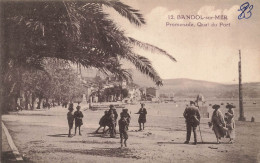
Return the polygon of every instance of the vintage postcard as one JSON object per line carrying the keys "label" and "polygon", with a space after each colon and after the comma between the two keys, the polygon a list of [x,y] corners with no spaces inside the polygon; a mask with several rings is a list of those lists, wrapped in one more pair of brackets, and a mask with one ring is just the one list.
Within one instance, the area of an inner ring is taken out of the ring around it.
{"label": "vintage postcard", "polygon": [[1,88],[1,162],[69,162],[110,162],[150,162],[154,163],[165,162],[217,162],[246,162],[255,163],[260,161],[260,45],[260,1],[254,0],[90,0],[69,1],[69,0],[14,1],[2,0],[0,4],[1,18]]}

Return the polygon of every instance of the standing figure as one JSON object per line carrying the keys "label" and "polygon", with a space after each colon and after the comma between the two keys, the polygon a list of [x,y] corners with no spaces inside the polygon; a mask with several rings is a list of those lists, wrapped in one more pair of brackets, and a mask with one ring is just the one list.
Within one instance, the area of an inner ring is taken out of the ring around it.
{"label": "standing figure", "polygon": [[197,143],[197,134],[196,130],[198,125],[199,125],[200,121],[200,114],[198,109],[195,105],[195,103],[194,101],[190,101],[190,106],[187,106],[183,114],[183,115],[186,120],[186,130],[187,128],[186,141],[183,143],[187,144],[189,143],[191,135],[191,130],[193,130],[194,138],[194,143],[192,144],[196,145]]}
{"label": "standing figure", "polygon": [[220,144],[220,139],[225,136],[225,133],[227,129],[225,128],[225,124],[224,117],[221,111],[219,109],[220,107],[221,106],[216,104],[211,107],[216,110],[213,111],[213,112],[210,124],[210,127],[213,126],[212,129],[213,130],[215,134],[217,139],[217,143]]}
{"label": "standing figure", "polygon": [[69,132],[68,137],[72,137],[71,132],[72,127],[73,129],[74,116],[72,112],[73,112],[73,107],[70,107],[68,110],[70,111],[67,113],[67,117],[69,128]]}
{"label": "standing figure", "polygon": [[128,132],[127,134],[129,124],[127,118],[128,120],[127,116],[125,116],[121,114],[120,117],[121,117],[118,123],[119,123],[119,127],[120,137],[121,149],[123,146],[123,141],[124,139],[124,143],[125,147],[127,147],[127,143],[126,142],[128,138]]}
{"label": "standing figure", "polygon": [[109,112],[111,109],[114,115],[115,121],[116,121],[115,126],[116,127],[117,120],[118,116],[118,114],[116,110],[114,105],[110,105],[109,108],[110,106]]}
{"label": "standing figure", "polygon": [[69,104],[69,108],[71,108],[72,107],[73,109],[73,103],[71,101]]}
{"label": "standing figure", "polygon": [[110,137],[113,138],[115,137],[116,133],[116,127],[115,129],[116,122],[115,115],[112,109],[110,109],[109,112],[109,119],[108,117],[109,121],[109,125]]}
{"label": "standing figure", "polygon": [[[130,124],[130,122],[131,118],[129,112],[128,114],[128,109],[122,109],[122,112],[120,113],[120,117],[126,117],[127,123]],[[128,127],[128,126],[127,125],[127,127]]]}
{"label": "standing figure", "polygon": [[233,143],[233,141],[235,137],[235,125],[234,116],[234,112],[233,108],[234,108],[236,107],[230,104],[227,104],[226,107],[228,110],[225,114],[226,126],[228,130],[227,133],[227,135],[230,139],[229,143]]}
{"label": "standing figure", "polygon": [[109,122],[108,124],[109,119],[108,121],[109,117],[108,111],[105,111],[103,116],[101,118],[99,122],[99,126],[100,124],[99,128],[95,131],[95,133],[99,133],[98,132],[101,127],[105,127],[103,129],[103,133],[105,133],[105,129],[107,125],[109,128]]}
{"label": "standing figure", "polygon": [[64,103],[65,108],[67,108],[68,102],[66,100]]}
{"label": "standing figure", "polygon": [[78,110],[74,112],[75,124],[75,136],[76,134],[77,126],[79,129],[79,135],[81,135],[81,133],[80,128],[82,124],[83,126],[83,120],[82,122],[83,117],[84,117],[82,112],[80,110],[80,106],[79,105],[75,108]]}
{"label": "standing figure", "polygon": [[139,124],[139,131],[141,131],[142,129],[141,124],[143,124],[143,129],[144,131],[145,125],[144,127],[144,123],[146,123],[146,116],[147,112],[145,108],[144,109],[145,104],[143,102],[141,105],[140,111],[139,109],[138,113],[135,114],[139,114],[138,122]]}

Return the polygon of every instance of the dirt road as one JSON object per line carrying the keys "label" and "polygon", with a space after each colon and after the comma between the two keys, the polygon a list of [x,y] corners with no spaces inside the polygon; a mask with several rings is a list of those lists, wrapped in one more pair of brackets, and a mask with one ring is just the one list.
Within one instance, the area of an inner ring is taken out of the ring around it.
{"label": "dirt road", "polygon": [[[148,109],[147,125],[144,131],[138,131],[138,126],[137,121],[138,115],[132,114],[138,111],[138,107],[128,107],[132,118],[129,130],[128,148],[120,149],[119,135],[115,138],[103,137],[99,134],[92,134],[98,126],[98,121],[103,114],[103,110],[95,111],[88,110],[83,111],[84,117],[84,124],[82,128],[82,136],[77,135],[71,138],[66,137],[68,130],[66,117],[67,109],[63,108],[55,108],[45,111],[23,111],[18,113],[2,116],[2,118],[20,152],[26,161],[39,162],[224,162],[260,162],[260,123],[240,122],[236,122],[236,139],[234,144],[228,144],[228,139],[223,139],[221,144],[215,144],[216,140],[212,130],[207,126],[208,119],[203,119],[200,126],[204,143],[200,143],[196,145],[192,145],[193,139],[193,134],[190,144],[182,144],[185,140],[186,132],[184,120],[180,115],[184,110],[166,111],[162,109],[160,110],[168,114],[162,114],[152,109]],[[176,116],[171,116],[168,112],[172,112]],[[118,113],[122,110],[118,108]],[[198,141],[200,142],[200,134]]]}

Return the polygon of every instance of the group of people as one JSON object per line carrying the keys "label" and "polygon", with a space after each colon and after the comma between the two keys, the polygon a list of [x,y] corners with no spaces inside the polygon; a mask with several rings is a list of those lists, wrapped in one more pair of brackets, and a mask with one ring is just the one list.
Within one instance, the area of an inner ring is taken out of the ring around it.
{"label": "group of people", "polygon": [[[229,143],[233,143],[235,135],[235,131],[234,110],[235,106],[231,104],[226,104],[227,111],[223,116],[222,112],[219,110],[220,106],[216,104],[212,106],[213,110],[211,121],[208,123],[214,132],[216,136],[218,145],[220,142],[221,138],[225,137],[230,138]],[[183,114],[183,115],[186,120],[186,127],[187,131],[185,144],[189,144],[192,130],[194,135],[194,145],[198,144],[197,143],[197,128],[200,124],[200,120],[201,118],[198,107],[194,101],[190,101],[190,106],[187,106]],[[103,126],[103,134],[110,133],[110,137],[114,138],[116,135],[116,130],[118,115],[114,105],[110,105],[109,110],[105,111],[99,122],[99,128],[95,132],[97,133]],[[75,136],[78,127],[79,129],[79,135],[81,135],[80,127],[83,125],[83,114],[80,110],[80,104],[75,108],[78,110],[73,113],[73,103],[70,103],[69,106],[67,116],[69,128],[69,132],[68,136],[72,138],[71,131],[75,120]],[[121,148],[123,145],[127,146],[126,142],[128,138],[128,133],[127,133],[129,126],[131,118],[130,114],[128,113],[128,109],[122,109],[122,112],[120,114],[120,119],[118,120]],[[147,111],[142,102],[140,110],[135,114],[139,114],[138,122],[139,124],[139,131],[144,130],[146,121],[146,117]],[[106,131],[106,126],[108,128]]]}
{"label": "group of people", "polygon": [[[109,130],[110,136],[110,137],[114,138],[116,134],[116,128],[118,115],[116,110],[114,106],[112,105],[110,105],[110,109],[109,110],[104,112],[104,114],[101,118],[99,122],[99,128],[94,132],[98,133],[99,130],[103,127],[103,134],[106,134]],[[130,114],[128,113],[128,109],[122,109],[122,111],[120,114],[120,118],[118,122],[119,126],[120,139],[121,147],[123,146],[123,142],[124,140],[124,145],[127,146],[126,142],[128,138],[128,133],[127,133],[131,118]],[[139,131],[144,130],[145,126],[144,125],[146,122],[146,116],[147,112],[145,108],[144,109],[145,103],[144,105],[142,102],[140,110],[135,114],[139,114],[139,120],[138,118],[139,127]],[[108,129],[106,131],[106,127],[107,125]]]}
{"label": "group of people", "polygon": [[[103,127],[103,132],[104,134],[108,132],[109,130],[110,136],[111,137],[115,137],[116,133],[116,128],[117,124],[118,114],[116,110],[114,105],[110,105],[109,108],[109,110],[104,112],[104,114],[101,118],[99,122],[99,127],[96,131],[97,134],[99,130],[99,129]],[[130,115],[127,113],[129,116],[128,118],[129,120],[130,123]],[[127,112],[126,108],[125,110],[124,108],[123,112]],[[105,130],[106,127],[108,127],[108,130]],[[120,117],[122,117],[121,115]]]}
{"label": "group of people", "polygon": [[209,122],[209,126],[211,127],[212,125],[212,128],[216,136],[218,145],[220,142],[221,138],[225,137],[225,136],[230,139],[229,143],[233,143],[235,135],[235,130],[234,132],[235,126],[234,116],[234,112],[233,108],[235,108],[235,106],[231,104],[227,104],[226,107],[228,109],[224,116],[220,110],[219,111],[220,105],[214,105],[211,107],[215,110],[214,111],[212,115],[211,122]]}
{"label": "group of people", "polygon": [[[111,138],[115,138],[116,134],[116,130],[118,115],[114,105],[110,105],[108,110],[105,111],[99,122],[99,126],[95,133],[98,133],[101,128],[103,127],[103,134],[105,134],[109,132]],[[67,113],[67,117],[69,128],[69,132],[68,136],[72,138],[71,131],[72,127],[73,129],[74,119],[75,121],[75,136],[76,134],[77,128],[79,128],[79,135],[81,135],[81,133],[80,128],[83,123],[82,118],[83,120],[83,114],[80,110],[80,108],[79,103],[77,107],[75,108],[78,110],[73,113],[73,103],[70,103],[68,108],[69,112]],[[122,111],[120,114],[120,118],[118,121],[120,137],[121,148],[123,145],[127,146],[128,133],[127,133],[131,118],[130,114],[128,113],[128,109],[122,109]],[[142,103],[140,110],[135,114],[139,114],[139,120],[138,118],[139,127],[139,131],[144,130],[145,127],[147,110],[143,107],[146,105]],[[108,127],[107,131],[106,127]]]}
{"label": "group of people", "polygon": [[73,128],[73,124],[75,120],[75,134],[76,136],[77,127],[79,130],[79,135],[81,135],[81,131],[80,128],[82,124],[83,126],[83,120],[82,120],[84,116],[83,117],[83,113],[80,111],[80,107],[81,108],[79,104],[78,105],[76,108],[76,110],[73,114],[74,107],[73,109],[73,103],[70,103],[69,106],[68,110],[70,111],[67,113],[67,117],[69,128],[69,132],[68,137],[72,137],[71,130]]}
{"label": "group of people", "polygon": [[[234,112],[233,108],[235,108],[235,106],[231,104],[227,104],[226,107],[228,109],[224,116],[220,110],[219,111],[220,105],[215,104],[211,107],[214,109],[211,120],[208,124],[210,128],[211,127],[215,134],[217,139],[217,142],[219,145],[221,138],[225,137],[230,138],[230,139],[229,143],[233,143],[235,135],[235,129]],[[186,126],[187,132],[185,144],[188,144],[190,140],[191,135],[191,131],[193,131],[194,137],[194,143],[192,144],[196,145],[197,143],[197,134],[196,130],[200,123],[200,116],[199,109],[195,102],[194,101],[190,101],[190,106],[186,107],[185,111],[184,111],[183,115],[186,120]]]}

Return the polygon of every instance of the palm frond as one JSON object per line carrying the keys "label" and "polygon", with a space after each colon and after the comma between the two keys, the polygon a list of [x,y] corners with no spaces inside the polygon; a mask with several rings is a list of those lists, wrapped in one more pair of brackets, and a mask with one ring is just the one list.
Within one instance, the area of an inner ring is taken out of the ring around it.
{"label": "palm frond", "polygon": [[140,11],[135,9],[119,1],[115,0],[88,0],[87,2],[88,4],[93,3],[95,4],[96,3],[104,5],[110,7],[114,8],[118,13],[124,17],[125,17],[132,23],[136,24],[138,26],[142,26],[140,25],[145,24],[145,20],[142,14],[138,12]]}
{"label": "palm frond", "polygon": [[131,44],[135,45],[146,50],[150,50],[151,52],[158,53],[162,54],[168,57],[173,61],[176,62],[176,59],[173,57],[168,53],[164,50],[153,45],[139,41],[131,37],[130,38],[129,36],[127,41]]}
{"label": "palm frond", "polygon": [[145,57],[132,53],[130,53],[126,55],[126,59],[128,60],[133,64],[134,64],[137,69],[142,73],[146,75],[152,79],[156,84],[156,85],[160,86],[164,85],[162,84],[162,80],[159,75],[153,67],[150,61],[150,60]]}

